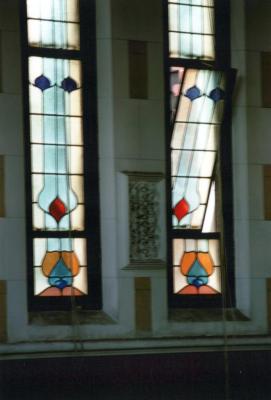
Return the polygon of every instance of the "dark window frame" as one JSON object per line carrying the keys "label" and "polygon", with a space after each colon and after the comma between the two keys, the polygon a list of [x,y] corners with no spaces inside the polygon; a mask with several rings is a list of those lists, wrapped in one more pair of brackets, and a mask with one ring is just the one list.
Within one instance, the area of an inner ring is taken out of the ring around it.
{"label": "dark window frame", "polygon": [[[100,217],[99,204],[98,138],[97,113],[97,90],[96,43],[95,0],[80,0],[80,33],[81,41],[79,50],[70,50],[29,47],[27,33],[27,16],[26,1],[20,1],[21,30],[22,68],[24,125],[25,147],[26,232],[27,260],[28,306],[28,311],[55,311],[70,310],[74,307],[91,310],[98,310],[102,308],[101,269]],[[32,201],[30,131],[29,92],[28,91],[28,57],[33,55],[51,58],[77,59],[81,61],[82,69],[83,128],[84,164],[84,188],[85,210],[85,231],[54,232],[46,231],[36,231],[32,229]],[[40,237],[81,237],[87,239],[88,294],[83,296],[64,297],[40,297],[34,295],[33,239]]]}
{"label": "dark window frame", "polygon": [[[202,308],[235,307],[234,251],[233,231],[233,196],[231,140],[231,100],[235,79],[236,71],[230,68],[231,63],[230,54],[230,7],[229,0],[215,0],[215,57],[214,61],[195,59],[169,58],[168,29],[168,0],[163,0],[164,20],[164,58],[165,96],[166,146],[166,193],[167,215],[167,249],[168,271],[168,302],[170,308]],[[221,70],[225,72],[227,82],[225,104],[224,119],[221,126],[218,153],[218,158],[220,162],[220,168],[219,173],[221,181],[221,223],[222,227],[220,232],[205,234],[195,230],[179,231],[172,229],[171,172],[171,134],[170,87],[169,71],[171,66],[180,66],[186,68]],[[179,238],[207,238],[220,239],[221,246],[223,246],[222,273],[222,293],[217,295],[178,295],[173,293],[173,264],[172,239]]]}

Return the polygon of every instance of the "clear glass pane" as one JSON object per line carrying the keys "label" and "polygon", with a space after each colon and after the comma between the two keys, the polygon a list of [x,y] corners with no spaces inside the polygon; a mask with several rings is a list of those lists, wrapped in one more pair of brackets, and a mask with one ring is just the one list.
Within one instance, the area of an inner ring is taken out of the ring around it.
{"label": "clear glass pane", "polygon": [[28,18],[49,19],[55,19],[63,21],[78,22],[79,20],[79,0],[57,0],[59,1],[51,0],[47,0],[45,3],[44,0],[27,0],[27,14]]}
{"label": "clear glass pane", "polygon": [[74,211],[72,211],[71,216],[71,226],[72,230],[75,230],[80,231],[84,230],[84,208],[82,205],[78,205]]}

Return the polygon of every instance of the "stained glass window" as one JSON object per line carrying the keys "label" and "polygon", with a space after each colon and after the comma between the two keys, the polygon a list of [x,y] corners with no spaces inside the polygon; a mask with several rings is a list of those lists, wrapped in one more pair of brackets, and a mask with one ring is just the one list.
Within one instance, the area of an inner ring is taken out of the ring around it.
{"label": "stained glass window", "polygon": [[215,55],[214,32],[214,0],[171,0],[168,2],[169,24],[169,51],[170,57],[182,58],[186,58],[190,59],[197,58],[208,60],[214,60]]}
{"label": "stained glass window", "polygon": [[215,51],[217,21],[215,19],[217,2],[213,0],[169,0],[167,4],[168,26],[168,82],[170,94],[168,120],[169,174],[171,189],[168,204],[170,212],[169,256],[170,260],[169,279],[171,283],[170,296],[173,304],[181,305],[177,298],[193,298],[194,304],[200,304],[195,299],[214,299],[221,298],[224,254],[221,238],[222,223],[221,182],[221,150],[220,146],[223,141],[226,102],[228,98],[229,74],[226,63],[224,68],[217,68],[215,64],[222,65]]}
{"label": "stained glass window", "polygon": [[[28,180],[31,197],[30,227],[32,242],[29,259],[31,263],[31,272],[30,297],[36,299],[37,304],[45,304],[43,298],[55,299],[56,308],[63,306],[72,297],[89,299],[80,304],[93,303],[92,294],[98,295],[98,287],[93,291],[94,284],[99,282],[97,265],[91,265],[93,258],[89,250],[91,246],[90,237],[93,247],[97,250],[99,241],[96,229],[92,229],[90,218],[86,219],[86,207],[93,207],[94,201],[97,207],[96,194],[92,196],[93,201],[86,203],[86,198],[91,198],[84,180],[97,181],[96,168],[89,172],[86,166],[86,142],[84,106],[86,102],[86,94],[95,87],[95,82],[90,82],[90,87],[83,88],[83,62],[86,66],[79,33],[84,13],[80,8],[81,2],[77,0],[26,0],[27,31],[26,35],[27,49],[27,70],[28,90],[25,97],[28,104],[28,113],[26,128],[28,139],[26,145],[29,162]],[[97,157],[93,139],[92,158],[89,164],[94,166],[93,160]],[[95,109],[92,105],[91,114],[95,119]],[[97,187],[92,186],[92,192],[97,191]],[[94,129],[87,134],[95,135]],[[94,64],[87,66],[94,70]],[[96,126],[94,120],[90,127]],[[93,1],[90,6],[93,13]],[[91,26],[92,34],[95,27]],[[84,21],[89,25],[91,21]]]}

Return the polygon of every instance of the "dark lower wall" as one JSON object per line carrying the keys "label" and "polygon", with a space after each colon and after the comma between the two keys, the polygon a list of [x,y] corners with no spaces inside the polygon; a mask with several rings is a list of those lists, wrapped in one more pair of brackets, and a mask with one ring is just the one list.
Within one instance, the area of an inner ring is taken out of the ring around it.
{"label": "dark lower wall", "polygon": [[271,354],[270,350],[260,351],[216,352],[129,356],[112,356],[86,357],[9,360],[0,362],[1,379],[0,400],[25,399],[29,400],[34,399],[78,400],[82,399],[109,400],[153,400],[189,399],[193,400],[248,399],[269,399],[271,364]]}

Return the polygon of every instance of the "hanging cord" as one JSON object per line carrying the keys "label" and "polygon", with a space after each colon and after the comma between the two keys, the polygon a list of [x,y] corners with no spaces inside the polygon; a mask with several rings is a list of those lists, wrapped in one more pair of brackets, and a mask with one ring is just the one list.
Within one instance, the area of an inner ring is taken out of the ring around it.
{"label": "hanging cord", "polygon": [[[82,341],[80,337],[80,321],[77,309],[76,300],[75,289],[71,285],[71,294],[70,298],[71,304],[71,325],[73,333],[72,335],[74,346],[74,352],[83,351],[83,345]],[[65,144],[66,146],[65,157],[67,176],[67,190],[68,194],[67,198],[69,214],[68,213],[69,223],[69,244],[72,251],[70,253],[70,266],[73,262],[74,243],[74,239],[72,236],[71,208],[69,191],[72,191],[70,176],[68,173],[70,171],[69,164],[69,160],[71,157],[71,153],[69,157],[67,155],[68,147],[66,142]],[[64,103],[65,105],[66,117],[70,119],[71,112],[70,107],[70,93],[66,94],[63,90]],[[70,123],[66,124],[65,136],[65,140],[67,140],[67,135],[71,143],[71,138]],[[69,66],[68,68],[67,75],[70,76]],[[68,67],[70,62],[68,61]],[[70,153],[72,150],[70,147]],[[76,197],[78,202],[77,195]]]}

